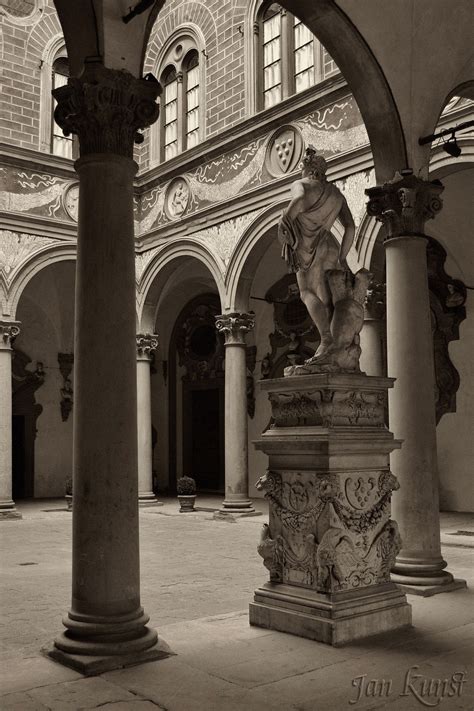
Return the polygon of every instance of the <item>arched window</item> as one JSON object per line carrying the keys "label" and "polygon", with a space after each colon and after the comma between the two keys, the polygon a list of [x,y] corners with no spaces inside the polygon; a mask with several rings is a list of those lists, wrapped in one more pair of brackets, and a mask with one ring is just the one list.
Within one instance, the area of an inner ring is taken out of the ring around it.
{"label": "arched window", "polygon": [[257,100],[256,105],[258,109],[266,109],[278,103],[283,99],[300,92],[337,73],[338,69],[331,57],[307,27],[298,19],[274,2],[266,2],[261,5],[255,26],[258,60]]}
{"label": "arched window", "polygon": [[164,160],[168,160],[178,153],[178,78],[174,67],[168,67],[163,74],[162,78],[163,92],[163,129],[162,133],[163,137],[163,156]]}
{"label": "arched window", "polygon": [[191,51],[187,57],[185,76],[186,83],[185,92],[185,126],[184,130],[185,136],[184,149],[191,148],[199,142],[199,56],[197,51]]}
{"label": "arched window", "polygon": [[[73,135],[66,137],[63,135],[61,130],[54,120],[54,111],[57,103],[53,97],[52,104],[51,127],[51,140],[50,149],[52,154],[68,158],[73,158]],[[51,84],[53,90],[59,87],[66,85],[69,75],[69,65],[67,57],[61,56],[54,60],[52,67],[52,75]]]}
{"label": "arched window", "polygon": [[163,89],[159,126],[152,132],[151,161],[165,161],[198,144],[203,134],[203,108],[201,99],[202,75],[202,67],[200,63],[200,55],[192,38],[185,36],[174,41],[165,53],[157,72]]}

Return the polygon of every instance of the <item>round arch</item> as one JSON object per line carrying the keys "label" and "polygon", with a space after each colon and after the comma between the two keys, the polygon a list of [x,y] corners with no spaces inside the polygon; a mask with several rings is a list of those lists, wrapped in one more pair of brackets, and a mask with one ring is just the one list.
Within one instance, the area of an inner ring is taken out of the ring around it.
{"label": "round arch", "polygon": [[[306,0],[279,0],[281,5],[302,20],[328,51],[340,69],[356,99],[367,130],[373,154],[375,171],[378,183],[383,183],[393,178],[394,172],[407,167],[407,150],[399,112],[387,80],[373,53],[362,36],[349,18],[333,0],[315,0],[311,3]],[[258,4],[258,0],[252,0],[249,11]]]}
{"label": "round arch", "polygon": [[156,315],[162,293],[171,276],[176,269],[178,261],[182,262],[187,259],[196,259],[205,266],[213,278],[220,298],[221,304],[225,305],[225,288],[223,278],[224,264],[214,256],[208,247],[198,242],[188,239],[183,239],[176,243],[171,243],[162,248],[146,267],[140,282],[137,298],[138,328],[142,331],[152,332],[154,328]]}
{"label": "round arch", "polygon": [[[244,232],[234,250],[227,270],[225,279],[227,299],[225,310],[234,311],[247,311],[250,307],[250,292],[257,267],[272,241],[277,240],[276,229],[281,215],[282,209],[288,205],[288,199],[283,199],[274,203],[260,214],[249,226]],[[343,235],[343,227],[337,219],[331,230],[340,243]]]}
{"label": "round arch", "polygon": [[242,235],[234,250],[227,269],[225,282],[227,295],[226,310],[233,311],[248,311],[250,291],[257,266],[275,236],[272,228],[276,228],[283,208],[289,203],[286,199],[274,203],[260,214],[247,228]]}
{"label": "round arch", "polygon": [[[474,136],[460,136],[457,140],[462,152],[457,159],[443,151],[442,145],[436,147],[432,151],[429,167],[429,180],[440,179],[448,175],[472,168],[474,164]],[[371,266],[374,247],[382,227],[381,223],[373,217],[366,214],[363,219],[356,235],[355,246],[359,261],[364,268],[370,270]]]}
{"label": "round arch", "polygon": [[7,307],[13,318],[15,318],[20,298],[25,289],[34,276],[47,267],[55,263],[65,261],[76,261],[76,245],[68,242],[45,247],[41,252],[36,252],[23,264],[21,268],[15,276],[10,286],[7,302]]}

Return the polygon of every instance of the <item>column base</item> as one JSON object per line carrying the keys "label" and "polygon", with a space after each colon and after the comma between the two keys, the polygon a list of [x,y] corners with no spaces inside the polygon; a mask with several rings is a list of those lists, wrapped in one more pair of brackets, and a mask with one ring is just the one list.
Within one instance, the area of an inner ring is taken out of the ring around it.
{"label": "column base", "polygon": [[262,515],[256,511],[251,501],[245,497],[241,499],[225,499],[218,511],[219,514],[231,514],[237,517]]}
{"label": "column base", "polygon": [[163,502],[158,501],[158,500],[153,492],[146,492],[144,493],[139,493],[138,503],[139,501],[139,507],[150,506],[150,505],[157,506],[164,506]]}
{"label": "column base", "polygon": [[[410,588],[410,593],[415,588],[421,588],[428,590],[440,589],[439,592],[446,591],[451,586],[454,581],[452,574],[445,570],[447,563],[441,556],[422,557],[415,550],[412,554],[402,549],[401,553],[397,556],[390,577],[393,582],[406,588]],[[419,593],[422,594],[435,594],[435,591],[430,593]]]}
{"label": "column base", "polygon": [[[54,640],[54,647],[46,653],[53,659],[89,675],[101,673],[105,668],[109,669],[136,664],[158,657],[154,653],[158,640],[157,632],[147,627],[149,618],[140,607],[129,613],[120,615],[102,616],[82,613],[71,610],[62,621],[67,630]],[[114,657],[121,658],[113,661]]]}
{"label": "column base", "polygon": [[16,508],[15,502],[12,500],[7,501],[0,501],[0,520],[9,520],[22,519],[22,515]]}
{"label": "column base", "polygon": [[[40,651],[48,657],[56,662],[73,669],[81,673],[85,676],[93,676],[101,674],[105,672],[166,658],[175,654],[161,638],[154,646],[143,651],[133,652],[122,654],[99,655],[99,656],[69,653],[57,647],[55,642],[52,649],[44,648]],[[60,641],[64,634],[57,640]]]}
{"label": "column base", "polygon": [[249,605],[249,620],[251,625],[288,633],[336,646],[342,646],[355,640],[384,632],[411,626],[412,618],[411,606],[407,603],[405,595],[392,582],[357,590],[327,594],[283,584],[267,583],[255,591],[254,602]]}
{"label": "column base", "polygon": [[425,582],[422,584],[411,584],[406,580],[405,576],[395,575],[391,574],[392,581],[396,583],[400,590],[407,594],[429,597],[441,593],[451,592],[460,589],[467,588],[467,584],[465,580],[461,579],[455,579],[449,573],[450,579],[441,584],[429,584]]}

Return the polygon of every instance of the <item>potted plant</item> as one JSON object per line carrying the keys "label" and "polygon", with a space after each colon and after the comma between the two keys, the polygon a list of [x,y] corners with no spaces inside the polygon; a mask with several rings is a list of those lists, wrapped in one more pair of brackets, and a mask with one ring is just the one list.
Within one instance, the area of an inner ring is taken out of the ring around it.
{"label": "potted plant", "polygon": [[72,510],[73,501],[72,480],[72,476],[69,476],[66,478],[65,495],[68,510]]}
{"label": "potted plant", "polygon": [[180,512],[186,512],[193,511],[196,497],[196,485],[195,481],[192,477],[184,476],[177,479],[177,494],[180,505]]}

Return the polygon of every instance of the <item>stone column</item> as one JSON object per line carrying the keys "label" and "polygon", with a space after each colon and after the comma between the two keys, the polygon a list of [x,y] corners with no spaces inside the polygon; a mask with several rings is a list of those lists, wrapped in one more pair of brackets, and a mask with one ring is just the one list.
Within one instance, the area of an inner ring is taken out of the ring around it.
{"label": "stone column", "polygon": [[11,341],[20,333],[19,322],[0,320],[0,396],[1,406],[0,429],[0,519],[15,519],[22,518],[21,514],[17,511],[12,496],[12,356]]}
{"label": "stone column", "polygon": [[377,376],[384,376],[383,347],[382,348],[383,339],[383,321],[385,310],[385,285],[371,282],[364,305],[364,322],[363,327],[360,333],[360,344],[361,348],[360,365],[361,370],[368,375]]}
{"label": "stone column", "polygon": [[246,381],[247,377],[245,336],[255,325],[254,315],[249,313],[230,313],[216,317],[216,327],[225,337],[225,497],[220,512],[238,515],[247,515],[256,513],[249,498],[248,485],[248,441]]}
{"label": "stone column", "polygon": [[150,367],[152,356],[158,345],[158,337],[153,334],[137,334],[136,338],[137,352],[137,423],[138,445],[138,480],[139,506],[156,505],[163,505],[156,499],[153,489],[152,460],[152,431]]}
{"label": "stone column", "polygon": [[54,117],[65,133],[78,133],[81,156],[75,165],[80,180],[78,241],[76,275],[73,485],[74,495],[73,522],[72,599],[71,608],[63,623],[67,629],[54,643],[49,656],[88,675],[160,657],[156,631],[145,626],[149,620],[140,603],[138,507],[136,337],[133,205],[133,180],[137,170],[133,157],[133,142],[140,139],[137,130],[151,124],[158,117],[158,83],[135,78],[126,71],[108,69],[96,61],[86,62],[80,78],[70,78],[67,85],[53,91],[58,103]]}
{"label": "stone column", "polygon": [[439,181],[429,182],[419,179],[406,170],[402,176],[397,174],[392,182],[366,191],[370,199],[368,211],[386,225],[388,236],[386,243],[387,339],[387,361],[388,375],[395,378],[395,386],[389,394],[389,412],[390,426],[395,436],[403,442],[401,449],[391,454],[391,468],[399,479],[400,488],[393,496],[393,517],[398,522],[403,544],[393,569],[392,580],[403,585],[406,591],[418,594],[432,594],[460,586],[444,568],[448,565],[441,557],[435,414],[435,380],[426,254],[427,241],[423,234],[425,220],[433,217],[443,207],[440,197],[443,187]]}

